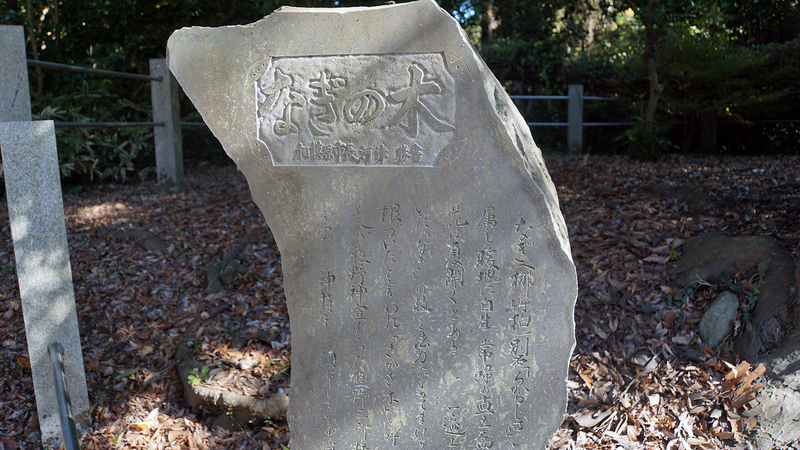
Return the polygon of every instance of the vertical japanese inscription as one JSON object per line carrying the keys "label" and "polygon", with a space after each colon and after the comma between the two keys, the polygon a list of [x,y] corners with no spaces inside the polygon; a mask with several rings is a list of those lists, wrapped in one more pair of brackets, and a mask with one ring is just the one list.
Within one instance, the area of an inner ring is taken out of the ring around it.
{"label": "vertical japanese inscription", "polygon": [[426,271],[430,257],[429,249],[431,245],[431,226],[428,209],[424,206],[415,206],[416,226],[414,230],[417,245],[416,262],[412,284],[414,291],[412,312],[415,316],[417,326],[413,337],[413,352],[416,357],[414,364],[415,373],[416,417],[414,428],[414,440],[419,448],[425,448],[429,446],[427,433],[430,427],[428,415],[429,392],[428,379],[430,375],[431,360],[434,359],[430,326],[431,314],[434,310],[429,302],[429,296],[428,287],[423,283],[425,279],[422,275]]}
{"label": "vertical japanese inscription", "polygon": [[276,165],[351,165],[374,167],[434,166],[441,151],[455,139],[457,74],[451,73],[442,53],[413,54],[361,55],[270,58],[262,76],[255,81],[255,112],[259,140],[267,146],[266,152],[257,149],[255,155]]}
{"label": "vertical japanese inscription", "polygon": [[506,436],[510,438],[512,443],[519,444],[519,439],[525,428],[525,422],[532,420],[521,412],[530,391],[531,366],[530,361],[530,347],[533,328],[531,312],[532,289],[535,283],[534,275],[535,269],[529,255],[533,246],[531,236],[533,228],[523,217],[513,225],[513,235],[515,239],[513,246],[514,257],[508,282],[511,294],[507,311],[511,314],[508,318],[508,327],[511,333],[507,346],[508,353],[511,359],[510,364],[513,377],[510,388],[513,398],[513,414],[505,431]]}
{"label": "vertical japanese inscription", "polygon": [[452,208],[448,225],[448,253],[445,265],[445,285],[448,289],[449,311],[448,331],[447,338],[450,344],[449,354],[458,355],[461,335],[459,320],[459,297],[464,287],[465,270],[462,253],[462,246],[464,238],[461,230],[469,225],[468,221],[461,215],[460,206],[455,204]]}
{"label": "vertical japanese inscription", "polygon": [[351,319],[355,325],[355,347],[351,348],[355,354],[351,356],[352,360],[349,378],[349,387],[352,394],[352,402],[355,407],[355,418],[356,444],[353,450],[369,450],[368,444],[369,432],[371,428],[367,400],[371,395],[372,386],[370,382],[371,365],[365,356],[368,341],[365,338],[367,322],[373,318],[369,310],[369,290],[367,286],[367,275],[372,263],[367,253],[369,246],[367,238],[371,236],[373,227],[364,223],[364,215],[357,206],[352,217],[352,224],[350,230],[351,244],[348,251],[347,270],[347,280],[349,284],[349,292],[346,299],[351,315]]}
{"label": "vertical japanese inscription", "polygon": [[[325,450],[335,450],[336,446],[334,436],[339,430],[335,422],[335,408],[332,401],[332,395],[338,371],[336,357],[331,340],[330,322],[334,314],[333,291],[333,285],[336,280],[336,275],[332,273],[330,267],[323,267],[320,273],[320,310],[322,315],[325,332],[324,343],[320,356],[320,365],[325,374],[325,398],[323,404],[325,411]],[[332,228],[329,223],[327,207],[323,202],[321,206],[321,219],[317,234],[321,242],[325,255],[329,253],[330,248],[329,239]]]}
{"label": "vertical japanese inscription", "polygon": [[535,393],[538,371],[533,353],[535,330],[544,317],[531,309],[540,297],[532,258],[536,233],[528,218],[510,217],[507,211],[500,211],[491,203],[480,205],[449,204],[433,206],[388,198],[370,206],[359,204],[332,213],[323,204],[316,232],[324,255],[314,270],[318,275],[319,340],[318,391],[324,407],[326,450],[450,448],[494,449],[506,446],[526,448],[525,440],[533,430]]}
{"label": "vertical japanese inscription", "polygon": [[395,266],[397,261],[397,241],[400,237],[401,228],[403,220],[399,203],[387,204],[382,205],[379,211],[379,226],[381,235],[379,239],[379,254],[381,261],[382,279],[381,294],[384,298],[384,306],[386,338],[384,345],[384,369],[385,383],[382,402],[382,411],[385,417],[385,440],[395,447],[402,440],[400,434],[402,423],[398,393],[394,390],[403,385],[394,379],[400,367],[399,358],[399,350],[400,334],[404,332],[398,317],[401,313],[399,299],[395,297],[394,289],[397,277]]}
{"label": "vertical japanese inscription", "polygon": [[483,209],[481,217],[476,225],[482,238],[475,259],[474,267],[478,270],[474,280],[479,286],[480,308],[480,328],[482,335],[476,349],[479,359],[479,368],[474,377],[478,385],[479,394],[476,402],[475,415],[478,419],[478,435],[475,441],[477,449],[486,450],[493,447],[495,438],[494,431],[496,409],[495,405],[496,401],[493,397],[495,382],[495,355],[497,351],[496,336],[492,333],[495,296],[497,292],[496,286],[499,281],[499,253],[495,245],[495,230],[497,223],[494,206],[489,206]]}

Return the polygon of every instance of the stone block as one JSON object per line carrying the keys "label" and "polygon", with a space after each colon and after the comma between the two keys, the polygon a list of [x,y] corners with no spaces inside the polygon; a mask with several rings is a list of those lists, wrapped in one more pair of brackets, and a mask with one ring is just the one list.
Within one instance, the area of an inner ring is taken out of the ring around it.
{"label": "stone block", "polygon": [[20,122],[0,123],[0,143],[5,173],[6,191],[18,280],[42,439],[44,447],[57,447],[62,439],[52,365],[48,350],[49,345],[58,341],[64,349],[64,364],[72,405],[73,417],[80,432],[89,429],[89,406],[74,296],[57,159],[54,126],[52,121]]}
{"label": "stone block", "polygon": [[22,26],[0,25],[0,122],[31,121],[31,108],[27,64],[25,49],[25,43],[24,30]]}

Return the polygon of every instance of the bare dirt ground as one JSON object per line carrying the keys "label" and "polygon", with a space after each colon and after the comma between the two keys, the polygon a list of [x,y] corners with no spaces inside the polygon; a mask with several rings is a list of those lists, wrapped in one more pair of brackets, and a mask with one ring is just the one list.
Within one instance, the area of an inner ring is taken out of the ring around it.
{"label": "bare dirt ground", "polygon": [[[682,255],[682,245],[690,236],[721,230],[730,235],[770,235],[794,250],[800,229],[800,157],[721,158],[717,157],[674,157],[658,163],[641,163],[622,157],[551,158],[547,161],[569,229],[580,289],[575,312],[577,345],[571,363],[567,417],[553,440],[554,448],[645,448],[649,449],[728,448],[738,445],[760,425],[750,403],[760,389],[759,365],[739,360],[732,350],[732,339],[748,327],[756,281],[747,273],[728,274],[727,285],[736,291],[741,303],[736,331],[717,348],[709,349],[698,339],[697,322],[722,287],[700,284],[689,295],[667,275]],[[188,354],[207,370],[197,367],[198,384],[260,399],[288,392],[291,360],[291,337],[283,290],[279,253],[258,209],[252,202],[244,177],[231,165],[198,164],[187,169],[187,190],[175,195],[159,195],[152,183],[69,187],[64,197],[68,236],[94,431],[81,438],[85,449],[281,449],[290,436],[284,419],[257,419],[225,433],[219,429],[221,411],[209,406],[191,408],[185,398],[186,381],[179,374],[178,354]],[[6,244],[0,252],[0,449],[41,448],[7,213],[5,202],[0,204],[0,233]],[[242,250],[235,266],[225,274],[222,292],[209,294],[207,268],[215,261],[229,262],[224,255],[238,244]],[[241,331],[248,327],[266,332],[256,340]]]}

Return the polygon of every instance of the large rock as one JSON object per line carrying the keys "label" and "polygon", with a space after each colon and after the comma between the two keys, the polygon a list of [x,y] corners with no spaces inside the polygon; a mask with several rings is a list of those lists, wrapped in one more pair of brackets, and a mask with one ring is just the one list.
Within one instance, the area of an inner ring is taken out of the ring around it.
{"label": "large rock", "polygon": [[562,421],[566,403],[566,378],[574,337],[573,307],[577,292],[576,274],[554,187],[522,117],[472,47],[457,22],[430,0],[375,8],[327,9],[283,8],[255,24],[239,27],[182,29],[173,34],[168,45],[170,69],[245,176],[281,250],[293,339],[290,421],[293,449],[356,448],[544,448]]}

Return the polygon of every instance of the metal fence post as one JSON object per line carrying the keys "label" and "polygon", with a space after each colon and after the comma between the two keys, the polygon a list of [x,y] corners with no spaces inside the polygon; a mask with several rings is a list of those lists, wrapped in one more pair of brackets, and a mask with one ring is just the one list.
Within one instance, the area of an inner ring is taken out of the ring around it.
{"label": "metal fence post", "polygon": [[24,31],[22,26],[16,26],[0,25],[0,122],[18,122],[31,120],[31,108],[25,45]]}
{"label": "metal fence post", "polygon": [[51,359],[54,377],[54,383],[57,399],[64,446],[66,450],[80,450],[79,439],[69,391],[68,387],[69,383],[67,379],[64,363],[64,347],[57,342],[50,345],[48,349]]}
{"label": "metal fence post", "polygon": [[568,102],[568,155],[577,155],[582,152],[583,114],[583,85],[569,85],[568,92],[569,97]]}
{"label": "metal fence post", "polygon": [[165,192],[178,192],[183,188],[184,176],[178,85],[176,80],[169,70],[165,59],[150,59],[150,75],[158,77],[162,77],[162,81],[151,81],[151,89],[153,116],[153,122],[163,122],[165,126],[155,126],[154,131],[157,176],[159,185]]}

